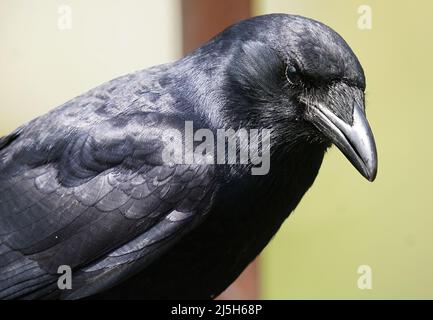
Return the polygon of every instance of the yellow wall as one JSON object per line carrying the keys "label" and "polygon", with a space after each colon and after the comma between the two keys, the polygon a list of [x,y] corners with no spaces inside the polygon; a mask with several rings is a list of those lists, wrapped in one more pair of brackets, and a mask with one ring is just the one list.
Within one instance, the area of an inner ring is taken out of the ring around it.
{"label": "yellow wall", "polygon": [[[279,12],[300,14],[322,21],[337,30],[353,48],[365,69],[367,78],[367,113],[376,137],[379,156],[379,170],[377,180],[371,185],[359,175],[336,149],[331,150],[327,155],[315,184],[266,250],[262,262],[262,277],[263,297],[271,298],[433,298],[433,171],[431,167],[433,163],[432,139],[433,135],[433,82],[432,78],[433,70],[433,2],[428,0],[421,1],[287,0],[255,1],[256,14]],[[359,265],[368,265],[372,267],[373,290],[360,290],[357,286],[357,269]],[[373,17],[372,30],[359,30],[357,26],[358,5],[371,5]]]}
{"label": "yellow wall", "polygon": [[[179,57],[182,53],[181,32],[180,0],[147,1],[139,0],[42,0],[0,0],[0,136],[6,134],[21,124],[112,78],[153,65],[170,61]],[[70,5],[72,16],[72,29],[58,29],[68,26],[63,5]]]}

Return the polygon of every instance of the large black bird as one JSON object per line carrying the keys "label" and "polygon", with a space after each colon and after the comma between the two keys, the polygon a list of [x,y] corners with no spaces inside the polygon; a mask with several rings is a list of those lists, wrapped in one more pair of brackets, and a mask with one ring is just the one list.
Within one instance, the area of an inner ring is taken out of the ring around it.
{"label": "large black bird", "polygon": [[[358,59],[344,40],[333,30],[321,23],[299,16],[272,14],[246,20],[230,27],[203,46],[178,61],[129,74],[106,83],[70,101],[48,113],[22,126],[0,140],[0,298],[7,299],[143,298],[211,298],[222,292],[263,249],[312,184],[319,170],[326,150],[333,142],[368,180],[374,180],[377,168],[376,146],[364,110],[365,75]],[[169,128],[184,133],[185,121],[192,121],[195,128],[206,128],[215,133],[222,128],[266,128],[272,130],[269,173],[264,175],[251,175],[251,164],[168,163],[161,157],[166,144],[163,135]],[[72,289],[60,290],[58,286],[59,266],[69,266],[72,270]]]}

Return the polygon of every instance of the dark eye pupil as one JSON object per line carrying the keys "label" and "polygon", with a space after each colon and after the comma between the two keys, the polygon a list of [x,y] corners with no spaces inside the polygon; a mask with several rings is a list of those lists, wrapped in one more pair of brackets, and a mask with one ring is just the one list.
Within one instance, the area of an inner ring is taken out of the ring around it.
{"label": "dark eye pupil", "polygon": [[295,66],[291,65],[288,65],[286,69],[286,77],[289,83],[295,85],[300,84],[300,77],[298,73],[298,71]]}
{"label": "dark eye pupil", "polygon": [[296,68],[293,66],[289,66],[288,69],[289,72],[292,73],[296,73]]}

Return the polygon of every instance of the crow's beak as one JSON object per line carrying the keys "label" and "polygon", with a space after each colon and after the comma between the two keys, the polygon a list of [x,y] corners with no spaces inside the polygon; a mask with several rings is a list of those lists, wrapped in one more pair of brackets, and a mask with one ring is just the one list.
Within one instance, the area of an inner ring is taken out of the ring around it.
{"label": "crow's beak", "polygon": [[339,148],[347,158],[364,177],[370,181],[375,179],[377,172],[377,152],[374,137],[362,107],[361,102],[355,100],[353,106],[353,123],[349,124],[342,120],[332,112],[325,106],[320,103],[316,103],[313,105],[309,105],[310,111],[313,115],[313,124]]}

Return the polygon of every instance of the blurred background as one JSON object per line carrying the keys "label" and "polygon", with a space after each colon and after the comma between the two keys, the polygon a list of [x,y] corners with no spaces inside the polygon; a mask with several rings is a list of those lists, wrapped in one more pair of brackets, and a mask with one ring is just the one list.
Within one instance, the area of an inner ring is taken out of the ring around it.
{"label": "blurred background", "polygon": [[[433,65],[433,42],[430,35],[433,30],[433,1],[423,0],[414,2],[383,0],[372,1],[336,0],[163,0],[159,1],[113,0],[0,0],[0,135],[5,135],[19,125],[114,77],[147,67],[177,59],[235,21],[254,15],[276,12],[298,14],[316,19],[332,27],[344,37],[360,59],[367,75],[367,107],[368,117],[375,134],[379,155],[378,179],[372,184],[366,182],[335,148],[329,151],[314,185],[261,256],[221,298],[304,299],[433,299],[433,173],[429,166],[433,163],[432,137],[433,133],[433,106],[431,101]],[[361,265],[371,271],[371,287],[358,286],[364,274],[358,274]]]}

